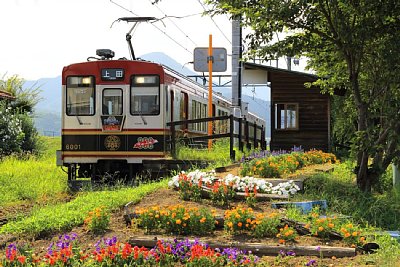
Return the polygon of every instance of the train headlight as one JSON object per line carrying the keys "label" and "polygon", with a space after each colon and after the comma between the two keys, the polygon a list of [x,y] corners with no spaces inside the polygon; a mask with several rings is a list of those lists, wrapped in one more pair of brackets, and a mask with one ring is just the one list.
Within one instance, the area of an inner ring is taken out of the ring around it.
{"label": "train headlight", "polygon": [[84,84],[91,84],[91,80],[92,81],[91,77],[83,77],[81,83]]}
{"label": "train headlight", "polygon": [[137,84],[156,84],[158,82],[157,79],[159,77],[155,76],[135,76],[134,79],[134,83]]}

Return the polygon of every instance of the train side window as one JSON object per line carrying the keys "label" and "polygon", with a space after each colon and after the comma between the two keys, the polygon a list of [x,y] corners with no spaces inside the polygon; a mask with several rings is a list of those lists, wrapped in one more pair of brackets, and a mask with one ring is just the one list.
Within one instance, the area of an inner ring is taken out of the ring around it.
{"label": "train side window", "polygon": [[159,77],[154,75],[132,76],[131,93],[131,97],[130,110],[132,115],[160,115],[160,92]]}
{"label": "train side window", "polygon": [[90,116],[95,114],[95,86],[94,77],[90,76],[71,76],[67,78],[66,95],[66,114],[70,116],[83,116],[87,115]]}
{"label": "train side window", "polygon": [[123,111],[123,106],[122,89],[105,89],[103,90],[102,113],[104,115],[122,115]]}

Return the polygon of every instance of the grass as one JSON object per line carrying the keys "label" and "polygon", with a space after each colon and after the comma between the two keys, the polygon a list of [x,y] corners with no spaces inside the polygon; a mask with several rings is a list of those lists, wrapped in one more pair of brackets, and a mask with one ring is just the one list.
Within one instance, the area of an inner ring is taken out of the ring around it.
{"label": "grass", "polygon": [[347,163],[337,164],[332,174],[317,174],[306,180],[304,185],[305,195],[297,195],[296,199],[323,199],[327,200],[330,211],[351,216],[356,222],[365,226],[372,225],[383,229],[396,230],[400,230],[400,191],[389,190],[381,194],[375,193],[365,193],[359,190],[355,183],[355,175],[351,172],[350,163],[346,162]]}
{"label": "grass", "polygon": [[33,211],[30,216],[11,222],[0,228],[0,233],[22,234],[34,237],[50,234],[59,233],[70,230],[74,227],[82,224],[89,211],[93,210],[94,208],[102,206],[111,211],[121,207],[130,201],[137,202],[141,200],[146,195],[160,188],[167,186],[167,179],[161,182],[142,185],[136,188],[123,188],[116,190],[108,190],[82,193],[73,200],[67,203],[53,205],[39,208]]}
{"label": "grass", "polygon": [[[226,166],[233,163],[230,158],[230,142],[229,138],[223,138],[215,141],[210,152],[207,147],[201,149],[195,148],[191,148],[182,144],[178,144],[177,149],[177,159],[203,160],[207,160],[212,162],[210,167],[215,167]],[[235,147],[235,160],[238,161],[245,155],[251,154],[249,150],[245,149],[243,153],[239,151],[237,147]]]}
{"label": "grass", "polygon": [[22,201],[35,201],[42,199],[54,198],[67,191],[67,176],[60,168],[56,166],[56,158],[55,153],[56,149],[60,147],[60,138],[54,138],[42,137],[45,144],[46,149],[40,156],[28,155],[21,159],[20,156],[14,156],[8,157],[0,161],[0,206],[6,206],[18,203]]}

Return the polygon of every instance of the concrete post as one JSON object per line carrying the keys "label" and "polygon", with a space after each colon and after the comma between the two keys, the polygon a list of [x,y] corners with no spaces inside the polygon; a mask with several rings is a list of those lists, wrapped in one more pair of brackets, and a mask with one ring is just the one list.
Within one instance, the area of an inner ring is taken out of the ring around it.
{"label": "concrete post", "polygon": [[393,176],[393,187],[397,189],[398,190],[400,190],[400,175],[399,166],[398,166],[394,164],[392,164]]}

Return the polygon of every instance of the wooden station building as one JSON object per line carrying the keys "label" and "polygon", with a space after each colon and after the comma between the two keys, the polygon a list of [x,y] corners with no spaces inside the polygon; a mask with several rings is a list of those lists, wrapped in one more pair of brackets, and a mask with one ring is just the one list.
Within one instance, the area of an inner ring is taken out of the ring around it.
{"label": "wooden station building", "polygon": [[314,82],[319,78],[315,75],[301,72],[293,71],[252,63],[244,63],[243,70],[243,84],[265,84],[269,86],[271,90],[271,125],[267,125],[271,130],[270,150],[289,150],[295,146],[308,150],[315,148],[325,151],[330,151],[330,98],[329,94],[322,94],[319,87],[312,86],[308,89],[304,84],[308,82]]}

